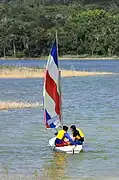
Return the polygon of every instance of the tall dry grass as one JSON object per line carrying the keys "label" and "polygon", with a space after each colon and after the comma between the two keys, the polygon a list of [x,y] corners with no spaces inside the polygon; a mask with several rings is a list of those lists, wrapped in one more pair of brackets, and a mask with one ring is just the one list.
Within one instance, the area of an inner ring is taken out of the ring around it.
{"label": "tall dry grass", "polygon": [[[44,77],[44,69],[41,69],[37,67],[33,68],[35,67],[30,68],[32,67],[14,67],[10,66],[6,67],[4,66],[0,66],[0,78],[39,78]],[[102,75],[106,75],[115,74],[111,72],[94,72],[80,71],[76,71],[75,69],[73,70],[61,70],[61,76],[64,77],[81,76],[89,76]]]}
{"label": "tall dry grass", "polygon": [[1,66],[0,69],[0,77],[3,78],[23,78],[34,77],[32,78],[39,77],[43,77],[44,75],[44,69],[41,69],[37,67],[32,68],[30,67],[14,67],[10,66],[6,67],[5,66]]}
{"label": "tall dry grass", "polygon": [[35,108],[40,107],[43,105],[38,102],[29,102],[15,101],[0,101],[0,110],[3,110],[16,109],[26,108],[30,108],[37,107]]}

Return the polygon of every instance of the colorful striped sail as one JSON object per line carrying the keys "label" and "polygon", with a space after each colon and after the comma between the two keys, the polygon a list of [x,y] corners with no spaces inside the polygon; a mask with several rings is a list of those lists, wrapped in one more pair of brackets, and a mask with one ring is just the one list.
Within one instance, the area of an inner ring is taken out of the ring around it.
{"label": "colorful striped sail", "polygon": [[57,45],[57,41],[56,38],[52,46],[52,47],[48,60],[46,67],[44,82],[43,98],[44,100],[43,105],[44,103],[44,121],[46,128],[56,128],[60,126],[61,124],[61,104],[60,87],[60,76],[58,64],[58,52]]}

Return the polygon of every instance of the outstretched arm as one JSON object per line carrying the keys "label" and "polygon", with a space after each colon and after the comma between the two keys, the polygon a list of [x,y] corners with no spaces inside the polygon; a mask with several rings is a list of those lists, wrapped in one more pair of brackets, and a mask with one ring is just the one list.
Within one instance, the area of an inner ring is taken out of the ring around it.
{"label": "outstretched arm", "polygon": [[76,145],[76,144],[72,139],[68,133],[65,133],[65,137],[70,141],[72,145]]}

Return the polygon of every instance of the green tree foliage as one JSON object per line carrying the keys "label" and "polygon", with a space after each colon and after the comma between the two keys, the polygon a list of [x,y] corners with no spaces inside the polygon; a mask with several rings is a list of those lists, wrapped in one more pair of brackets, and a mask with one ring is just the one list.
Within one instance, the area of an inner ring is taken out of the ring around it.
{"label": "green tree foliage", "polygon": [[44,55],[48,55],[48,53],[51,47],[51,43],[55,36],[55,31],[58,30],[59,49],[60,55],[70,54],[75,55],[89,55],[108,56],[119,55],[119,14],[118,1],[114,0],[113,2],[106,0],[101,1],[97,0],[14,0],[8,1],[6,0],[0,2],[0,56],[16,56],[21,57],[25,56],[36,57]]}

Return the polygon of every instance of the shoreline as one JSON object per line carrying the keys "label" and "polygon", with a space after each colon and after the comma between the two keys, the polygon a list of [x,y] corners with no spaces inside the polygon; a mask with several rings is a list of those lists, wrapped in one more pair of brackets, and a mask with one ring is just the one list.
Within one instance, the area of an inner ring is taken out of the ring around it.
{"label": "shoreline", "polygon": [[[74,55],[69,56],[71,55],[65,55],[67,56],[62,56],[57,59],[62,60],[119,60],[119,57],[115,56],[111,57],[89,57],[91,56],[87,57],[73,56]],[[0,57],[0,60],[47,60],[48,58],[48,56],[41,56],[43,57],[38,57],[34,58],[28,57],[19,58],[15,57]]]}

